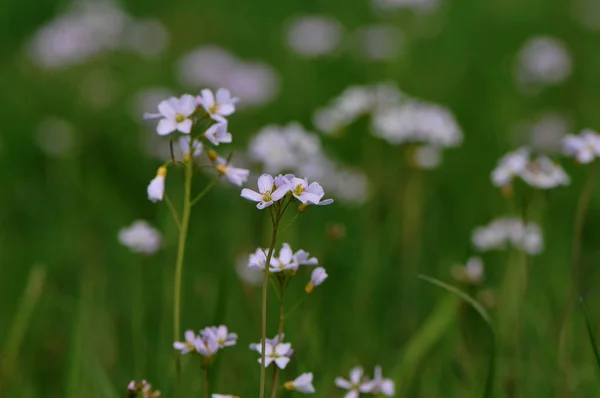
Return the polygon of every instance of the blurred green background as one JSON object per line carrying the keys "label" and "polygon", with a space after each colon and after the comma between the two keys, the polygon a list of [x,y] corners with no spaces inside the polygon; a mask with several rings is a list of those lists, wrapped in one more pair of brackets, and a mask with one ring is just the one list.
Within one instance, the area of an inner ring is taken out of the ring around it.
{"label": "blurred green background", "polygon": [[[146,378],[168,397],[173,382],[172,285],[178,234],[165,204],[148,202],[145,190],[161,161],[148,153],[146,141],[155,134],[151,125],[141,124],[142,111],[135,101],[140,90],[159,87],[177,94],[198,92],[177,77],[180,57],[203,45],[218,45],[245,61],[263,61],[276,72],[278,90],[266,103],[241,109],[229,119],[235,148],[242,150],[261,126],[297,120],[311,131],[313,112],[352,85],[393,81],[408,94],[449,107],[465,134],[462,146],[445,151],[442,165],[431,171],[407,167],[406,151],[369,135],[367,122],[360,120],[338,137],[320,136],[326,151],[336,161],[365,171],[369,182],[369,197],[362,205],[342,202],[304,213],[282,239],[317,256],[331,275],[286,323],[286,335],[297,352],[284,374],[287,380],[306,370],[314,372],[318,397],[343,396],[332,380],[358,364],[370,371],[378,363],[397,383],[398,397],[471,397],[484,383],[488,353],[486,328],[476,316],[447,294],[416,278],[420,272],[453,283],[449,269],[475,253],[470,231],[496,217],[518,214],[518,196],[506,200],[490,182],[489,174],[502,154],[530,138],[515,126],[551,111],[565,116],[571,132],[600,126],[600,33],[594,30],[590,5],[562,0],[442,0],[427,11],[405,7],[375,13],[367,0],[221,2],[137,0],[110,4],[134,20],[158,19],[164,30],[149,41],[147,53],[110,44],[76,61],[44,65],[30,48],[42,28],[71,9],[69,1],[5,1],[2,6],[0,72],[2,131],[0,138],[0,226],[0,347],[2,367],[0,397],[123,397],[128,380]],[[497,316],[505,303],[497,297],[491,312],[499,333],[495,397],[597,397],[599,381],[581,313],[575,308],[562,355],[558,349],[568,287],[573,218],[587,170],[566,159],[562,163],[572,179],[571,185],[540,195],[530,216],[543,227],[546,250],[531,260],[526,293],[513,292],[521,309],[517,322]],[[236,260],[269,241],[269,217],[239,197],[239,189],[222,183],[193,212],[184,268],[182,329],[225,323],[240,336],[237,346],[220,354],[213,377],[214,392],[249,396],[257,393],[260,369],[247,345],[260,338],[260,288],[243,285],[236,272]],[[572,73],[562,83],[524,93],[515,81],[515,59],[525,40],[538,35],[550,35],[564,42],[573,63]],[[339,48],[322,57],[306,58],[285,45],[288,20],[301,15],[324,15],[338,20],[344,36]],[[600,333],[597,257],[600,202],[593,196],[582,237],[583,291],[594,328]],[[374,23],[385,23],[402,31],[402,44],[392,58],[372,62],[356,54],[352,32]],[[134,254],[118,243],[117,232],[137,219],[146,219],[164,234],[165,247],[149,259]],[[487,276],[481,288],[497,292],[519,253],[500,251],[482,254]],[[185,396],[198,396],[203,390],[198,358],[183,359]],[[95,36],[74,38],[65,33],[53,42],[39,42],[38,51],[55,54],[51,44],[88,50]],[[181,175],[171,170],[167,186],[175,202],[180,204]],[[308,273],[293,282],[288,305],[301,298]],[[276,333],[275,299],[272,295],[268,335]],[[194,180],[199,191],[211,178],[202,174]],[[143,322],[143,335],[135,334],[136,321]]]}

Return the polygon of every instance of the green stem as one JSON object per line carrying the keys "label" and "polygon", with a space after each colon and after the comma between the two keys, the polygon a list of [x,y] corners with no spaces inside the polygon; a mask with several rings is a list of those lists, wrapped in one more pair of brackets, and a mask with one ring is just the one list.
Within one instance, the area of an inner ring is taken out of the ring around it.
{"label": "green stem", "polygon": [[301,299],[284,315],[284,318],[286,318],[291,315],[294,311],[300,307],[300,306],[304,301],[307,295],[303,295]]}
{"label": "green stem", "polygon": [[132,327],[133,347],[135,348],[134,357],[134,374],[136,379],[143,376],[145,360],[144,319],[144,307],[143,284],[143,268],[142,261],[140,260],[134,264],[133,278],[132,282],[134,291],[133,305],[131,317]]}
{"label": "green stem", "polygon": [[[285,277],[279,277],[279,312],[278,333],[278,337],[280,342],[282,341],[284,322],[285,317],[284,308]],[[277,394],[279,377],[279,372],[277,367],[275,365],[273,376],[271,390],[271,398],[275,398]]]}
{"label": "green stem", "polygon": [[169,197],[165,194],[164,196],[165,200],[178,229],[179,231],[181,228],[181,223],[178,212],[177,211]]}
{"label": "green stem", "polygon": [[209,370],[210,366],[208,363],[204,368],[205,378],[204,389],[204,398],[209,398],[210,396],[210,375]]}
{"label": "green stem", "polygon": [[[297,212],[290,222],[284,227],[282,231],[278,236],[277,238],[281,237],[293,223],[297,218],[299,216],[300,212]],[[287,206],[286,207],[287,209]]]}
{"label": "green stem", "polygon": [[[189,159],[186,163],[183,208],[181,222],[181,226],[179,230],[179,236],[174,285],[174,299],[173,318],[174,335],[173,342],[180,338],[180,312],[181,289],[183,262],[185,251],[187,234],[188,230],[191,211],[191,191],[193,171],[193,162]],[[181,367],[180,356],[176,355],[176,382],[178,388],[181,373]],[[179,390],[177,387],[175,396],[178,396]]]}
{"label": "green stem", "polygon": [[218,175],[192,200],[190,206],[194,206],[197,202],[203,198],[218,181],[220,176]]}

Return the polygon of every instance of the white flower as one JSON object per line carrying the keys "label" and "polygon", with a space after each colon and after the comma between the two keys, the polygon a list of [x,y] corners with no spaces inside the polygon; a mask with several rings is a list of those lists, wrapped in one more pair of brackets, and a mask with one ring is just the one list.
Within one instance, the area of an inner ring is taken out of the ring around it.
{"label": "white flower", "polygon": [[246,181],[249,175],[249,170],[245,169],[237,168],[232,167],[228,164],[226,159],[220,157],[216,159],[218,164],[216,167],[217,171],[221,174],[225,175],[229,181],[235,185],[240,186]]}
{"label": "white flower", "polygon": [[235,105],[239,99],[235,97],[231,97],[229,90],[221,88],[216,91],[216,99],[211,90],[207,89],[202,90],[200,95],[197,99],[198,102],[210,116],[210,117],[218,122],[225,122],[227,117],[235,112]]}
{"label": "white flower", "polygon": [[475,247],[480,251],[486,251],[506,248],[509,244],[518,249],[533,255],[541,253],[544,247],[542,232],[539,226],[533,223],[525,225],[520,219],[512,218],[500,218],[493,221],[485,226],[476,228],[473,232],[472,237],[472,241]]}
{"label": "white flower", "polygon": [[183,136],[179,138],[179,143],[181,151],[183,155],[184,159],[189,156],[190,150],[193,150],[193,158],[198,157],[202,152],[203,148],[203,144],[195,139],[191,145],[190,144],[192,138],[189,136]]}
{"label": "white flower", "polygon": [[467,262],[467,263],[464,267],[458,266],[452,268],[452,274],[454,278],[460,282],[463,282],[471,284],[479,284],[483,279],[483,261],[478,257],[471,257]]}
{"label": "white flower", "polygon": [[492,172],[492,181],[494,186],[501,187],[510,185],[514,177],[521,175],[529,160],[529,150],[525,148],[520,148],[503,156],[496,167]]}
{"label": "white flower", "polygon": [[311,275],[311,279],[309,283],[306,285],[305,290],[308,293],[310,293],[315,289],[313,288],[321,284],[327,279],[328,275],[323,267],[318,267],[313,270],[313,271]]}
{"label": "white flower", "polygon": [[299,264],[289,244],[284,242],[279,252],[279,257],[275,258],[269,269],[270,272],[280,272],[288,270],[298,270]]}
{"label": "white flower", "polygon": [[[258,248],[254,253],[249,255],[248,263],[248,267],[254,269],[259,269],[264,270],[266,265],[267,257],[266,252],[268,251]],[[275,260],[272,255],[272,257],[270,260],[270,264],[271,266],[275,265]]]}
{"label": "white flower", "polygon": [[205,357],[212,357],[218,351],[220,347],[217,338],[217,336],[212,333],[207,333],[205,332],[196,338],[195,343],[196,351],[200,354]]}
{"label": "white flower", "polygon": [[236,344],[238,337],[236,333],[229,333],[227,326],[221,325],[217,327],[216,326],[208,327],[200,331],[200,334],[204,337],[215,339],[220,349],[221,348],[232,346]]}
{"label": "white flower", "polygon": [[303,373],[294,380],[292,381],[288,381],[284,383],[284,388],[291,391],[293,390],[307,394],[315,393],[315,389],[312,383],[313,379],[313,373]]}
{"label": "white flower", "polygon": [[573,156],[577,159],[578,162],[583,164],[592,162],[596,157],[600,157],[600,135],[592,130],[584,130],[578,135],[567,135],[563,140],[563,150],[566,155]]}
{"label": "white flower", "polygon": [[179,350],[181,354],[185,354],[196,351],[196,347],[198,343],[198,338],[196,334],[191,330],[185,331],[185,341],[181,342],[174,342],[173,345],[174,349]]}
{"label": "white flower", "polygon": [[337,20],[322,16],[305,16],[299,17],[292,20],[288,28],[287,35],[287,43],[290,48],[299,54],[308,57],[314,57],[328,54],[334,51],[336,47],[340,44],[343,30],[341,25]]}
{"label": "white flower", "polygon": [[241,192],[241,196],[246,199],[253,201],[258,202],[257,207],[259,209],[263,209],[271,205],[285,196],[286,193],[290,190],[290,186],[286,184],[283,184],[276,188],[274,178],[268,174],[262,174],[258,180],[258,192],[245,188]]}
{"label": "white flower", "polygon": [[151,227],[146,221],[138,220],[128,227],[120,229],[118,236],[120,243],[127,247],[132,251],[137,253],[141,253],[149,255],[155,253],[160,248],[162,241],[162,237],[158,230]]}
{"label": "white flower", "polygon": [[525,182],[534,187],[544,189],[548,189],[563,185],[568,185],[570,182],[570,178],[559,165],[555,163],[545,156],[541,156],[528,164],[522,172],[521,177]]}
{"label": "white flower", "polygon": [[167,174],[167,169],[165,166],[161,166],[158,170],[155,178],[151,180],[147,188],[147,192],[149,200],[153,202],[162,201],[164,195],[165,183],[165,178]]}
{"label": "white flower", "polygon": [[543,36],[539,36],[530,39],[525,42],[517,57],[516,74],[517,82],[522,84],[545,85],[551,85],[560,83],[566,79],[571,73],[572,69],[572,60],[568,50],[563,42],[552,37]]}
{"label": "white flower", "polygon": [[376,366],[374,372],[374,376],[373,380],[369,381],[366,388],[369,393],[377,395],[381,393],[382,394],[390,397],[395,395],[395,383],[390,379],[383,379],[382,374],[382,370],[381,366]]}
{"label": "white flower", "polygon": [[318,265],[318,259],[314,257],[310,257],[309,253],[303,250],[298,250],[294,255],[296,262],[300,265]]}
{"label": "white flower", "polygon": [[228,125],[226,121],[224,122],[216,123],[212,125],[208,128],[204,134],[207,139],[214,145],[217,146],[221,143],[232,143],[232,134],[228,132]]}
{"label": "white flower", "polygon": [[147,114],[143,117],[147,119],[161,119],[157,126],[157,133],[160,135],[166,135],[176,131],[187,134],[189,134],[193,125],[192,117],[196,109],[196,102],[193,96],[186,94],[179,98],[173,97],[161,102],[158,106],[159,114]]}
{"label": "white flower", "polygon": [[354,367],[350,372],[350,376],[349,381],[341,377],[336,377],[335,382],[336,386],[343,389],[350,390],[343,398],[358,398],[360,393],[369,393],[369,382],[363,379],[363,375],[364,371],[361,367]]}
{"label": "white flower", "polygon": [[[265,366],[267,367],[273,362],[281,369],[285,369],[290,360],[288,353],[291,348],[291,343],[281,343],[271,344],[267,343],[265,346]],[[262,364],[262,357],[258,359],[258,362]]]}
{"label": "white flower", "polygon": [[293,178],[290,183],[291,185],[291,191],[294,197],[304,204],[309,203],[318,204],[324,195],[324,191],[322,187],[316,182],[314,182],[309,185],[307,179]]}

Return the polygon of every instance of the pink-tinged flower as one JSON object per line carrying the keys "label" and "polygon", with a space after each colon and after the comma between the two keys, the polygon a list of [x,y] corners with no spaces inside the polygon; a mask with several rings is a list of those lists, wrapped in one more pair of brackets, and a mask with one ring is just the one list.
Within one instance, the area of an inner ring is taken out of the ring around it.
{"label": "pink-tinged flower", "polygon": [[291,191],[294,197],[304,204],[308,203],[313,204],[318,204],[324,195],[324,191],[320,184],[316,182],[309,184],[307,179],[294,178],[290,181],[291,187]]}
{"label": "pink-tinged flower", "polygon": [[289,185],[291,190],[291,183],[294,178],[296,178],[294,174],[288,174],[284,175],[280,174],[274,178],[274,182],[276,187],[278,188],[287,185]]}
{"label": "pink-tinged flower", "polygon": [[186,134],[189,134],[193,125],[193,116],[197,107],[195,98],[187,94],[179,98],[173,97],[161,102],[158,106],[159,114],[145,114],[143,118],[150,119],[161,119],[157,126],[157,133],[160,135],[166,135],[176,131]]}
{"label": "pink-tinged flower", "polygon": [[367,384],[365,388],[366,392],[377,395],[378,394],[382,394],[391,397],[395,395],[395,383],[390,379],[384,379],[382,376],[382,370],[381,366],[376,366],[374,372],[374,379],[366,383]]}
{"label": "pink-tinged flower", "polygon": [[[266,254],[267,250],[259,248],[254,253],[249,255],[248,267],[254,269],[259,269],[264,270],[266,264],[267,256]],[[270,262],[271,266],[275,265],[275,260],[272,255]]]}
{"label": "pink-tinged flower", "polygon": [[161,166],[158,170],[155,178],[151,180],[147,188],[147,192],[149,200],[153,202],[162,201],[163,199],[165,187],[165,180],[167,173],[167,169],[165,166]]}
{"label": "pink-tinged flower", "polygon": [[283,198],[290,188],[286,183],[276,188],[274,179],[271,175],[263,174],[258,178],[258,192],[245,188],[241,191],[241,196],[246,199],[253,201],[258,202],[257,207],[259,209],[263,209],[271,205],[275,202]]}
{"label": "pink-tinged flower", "polygon": [[197,101],[209,115],[213,119],[219,122],[225,122],[227,117],[235,112],[235,104],[240,100],[235,97],[231,97],[230,91],[222,88],[216,91],[216,99],[211,90],[207,89],[202,90],[200,96],[197,97]]}
{"label": "pink-tinged flower", "polygon": [[312,383],[313,379],[313,373],[303,373],[294,380],[292,381],[288,381],[284,383],[284,388],[290,391],[296,391],[301,392],[306,394],[310,394],[315,393],[315,389]]}
{"label": "pink-tinged flower", "polygon": [[217,162],[216,170],[221,174],[225,175],[228,180],[235,185],[240,186],[246,181],[249,175],[249,170],[245,169],[231,167],[224,158],[218,157]]}
{"label": "pink-tinged flower", "polygon": [[314,289],[315,287],[320,285],[321,284],[327,279],[328,275],[323,267],[318,267],[313,270],[311,277],[311,279],[308,283],[305,288],[306,293],[311,293]]}
{"label": "pink-tinged flower", "polygon": [[186,340],[182,342],[173,342],[173,348],[179,351],[184,355],[188,353],[195,352],[198,338],[196,334],[191,330],[187,330],[184,335]]}
{"label": "pink-tinged flower", "polygon": [[349,390],[343,398],[358,398],[361,393],[368,393],[370,387],[368,382],[363,378],[364,370],[360,367],[354,367],[350,372],[350,376],[349,381],[341,377],[336,377],[335,382],[336,386],[343,389]]}
{"label": "pink-tinged flower", "polygon": [[210,126],[203,135],[214,145],[217,146],[221,143],[232,143],[232,134],[228,130],[228,125],[226,121],[222,122],[216,123]]}
{"label": "pink-tinged flower", "polygon": [[232,346],[236,344],[238,336],[236,333],[229,333],[227,326],[223,325],[217,326],[219,327],[214,326],[203,329],[200,333],[202,336],[209,335],[208,337],[216,340],[217,343],[220,349],[221,348]]}

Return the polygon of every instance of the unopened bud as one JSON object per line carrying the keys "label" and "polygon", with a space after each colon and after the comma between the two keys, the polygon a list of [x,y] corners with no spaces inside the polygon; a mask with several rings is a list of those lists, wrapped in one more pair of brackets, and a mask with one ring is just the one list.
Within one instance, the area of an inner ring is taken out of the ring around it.
{"label": "unopened bud", "polygon": [[216,170],[221,174],[224,174],[227,169],[227,166],[223,164],[220,164],[216,166]]}
{"label": "unopened bud", "polygon": [[207,152],[207,154],[208,158],[212,161],[216,161],[218,157],[218,155],[216,151],[212,149],[209,149]]}
{"label": "unopened bud", "polygon": [[293,391],[295,389],[292,381],[287,381],[284,383],[284,387],[286,390]]}
{"label": "unopened bud", "polygon": [[313,286],[312,282],[308,282],[306,286],[305,287],[305,292],[309,294],[313,292],[314,288],[314,284]]}
{"label": "unopened bud", "polygon": [[157,172],[157,176],[164,177],[167,175],[167,167],[165,166],[160,166]]}
{"label": "unopened bud", "polygon": [[303,203],[298,206],[298,212],[301,213],[305,212],[308,209],[309,205],[305,203]]}
{"label": "unopened bud", "polygon": [[188,162],[192,160],[192,157],[190,153],[186,153],[183,155],[183,159],[184,163]]}

